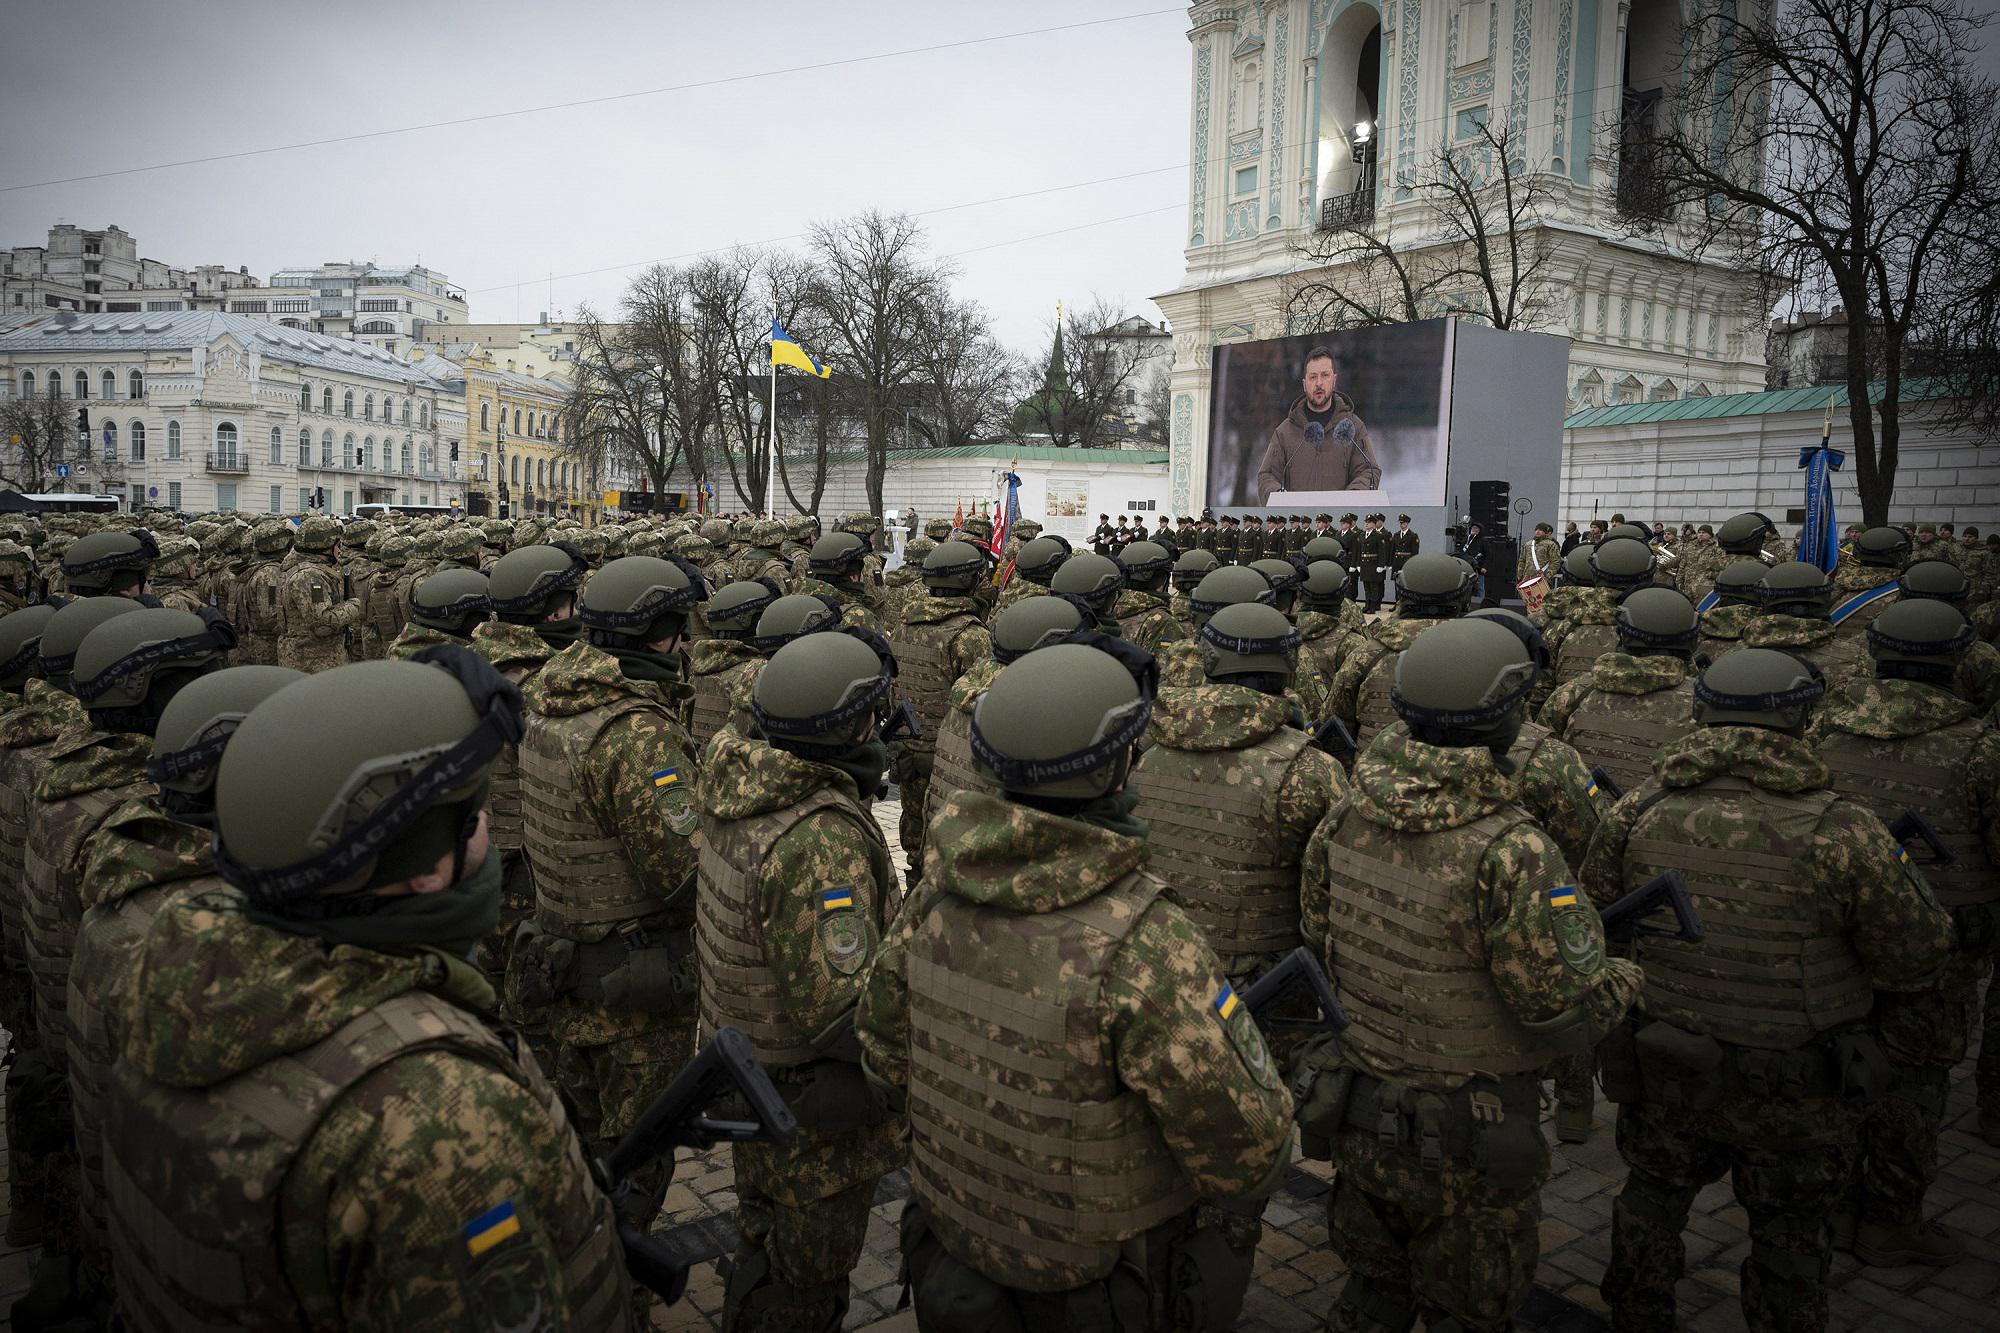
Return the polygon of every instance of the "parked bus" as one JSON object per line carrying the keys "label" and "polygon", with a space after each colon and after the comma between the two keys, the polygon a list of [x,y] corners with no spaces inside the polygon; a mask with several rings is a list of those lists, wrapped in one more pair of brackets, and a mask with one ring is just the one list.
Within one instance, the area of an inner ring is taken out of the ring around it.
{"label": "parked bus", "polygon": [[20,497],[37,511],[44,513],[77,512],[95,512],[104,513],[117,512],[120,507],[119,497],[76,493],[44,493],[40,494],[24,494]]}
{"label": "parked bus", "polygon": [[460,507],[452,505],[368,502],[354,506],[353,517],[360,519],[380,520],[392,512],[420,516],[460,517],[463,512]]}

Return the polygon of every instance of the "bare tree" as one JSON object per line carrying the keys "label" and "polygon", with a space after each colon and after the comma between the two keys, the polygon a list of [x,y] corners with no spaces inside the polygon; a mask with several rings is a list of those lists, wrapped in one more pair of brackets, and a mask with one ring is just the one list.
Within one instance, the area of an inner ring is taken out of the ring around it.
{"label": "bare tree", "polygon": [[1762,259],[1791,278],[1800,302],[1845,307],[1851,449],[1865,522],[1883,523],[1894,493],[1905,405],[1900,401],[1926,312],[1959,311],[1961,328],[1977,328],[1978,289],[1992,274],[1954,264],[1955,240],[1983,233],[2000,155],[1999,91],[1971,63],[1984,17],[1957,0],[1789,0],[1770,18],[1757,7],[1703,8],[1694,16],[1678,84],[1644,158],[1627,158],[1627,169],[1653,167],[1675,224],[1731,258]]}
{"label": "bare tree", "polygon": [[930,447],[957,447],[989,440],[1003,433],[1020,391],[1023,376],[1021,363],[993,338],[987,314],[977,303],[942,294],[922,311],[918,356],[921,368],[905,401],[911,428]]}
{"label": "bare tree", "polygon": [[73,407],[55,393],[26,397],[11,397],[0,408],[0,481],[21,492],[36,493],[47,491],[55,466],[67,456],[72,435],[76,428]]}
{"label": "bare tree", "polygon": [[1161,364],[1155,367],[1140,395],[1143,429],[1150,437],[1161,443],[1169,439],[1171,407],[1171,368],[1169,364]]}
{"label": "bare tree", "polygon": [[1088,306],[1068,318],[1069,331],[1054,325],[1042,383],[1017,409],[1013,423],[1019,431],[1047,435],[1056,448],[1102,448],[1114,445],[1123,429],[1127,392],[1137,396],[1144,351],[1135,341],[1110,332],[1126,317],[1123,303],[1097,294]]}

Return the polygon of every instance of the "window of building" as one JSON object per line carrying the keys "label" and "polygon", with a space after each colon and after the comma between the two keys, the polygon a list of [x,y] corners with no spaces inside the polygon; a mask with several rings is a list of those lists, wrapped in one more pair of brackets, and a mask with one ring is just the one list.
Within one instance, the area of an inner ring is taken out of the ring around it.
{"label": "window of building", "polygon": [[[489,413],[490,403],[482,400],[480,407],[480,428],[483,432],[489,428]],[[32,383],[32,375],[30,375],[30,383]]]}
{"label": "window of building", "polygon": [[369,436],[364,439],[362,447],[362,465],[364,469],[373,470],[375,463],[375,444],[374,437]]}
{"label": "window of building", "polygon": [[322,433],[320,463],[321,467],[331,467],[333,462],[333,433],[329,430]]}
{"label": "window of building", "polygon": [[298,491],[298,507],[301,512],[309,511],[315,507],[314,496],[314,488],[306,487],[300,487]]}
{"label": "window of building", "polygon": [[351,419],[354,414],[354,394],[352,389],[345,391],[343,398],[343,415]]}
{"label": "window of building", "polygon": [[226,483],[218,482],[215,487],[216,495],[216,509],[226,511],[234,510],[237,506],[237,487],[235,483]]}
{"label": "window of building", "polygon": [[233,423],[223,422],[216,425],[214,436],[214,446],[218,461],[235,462],[238,440],[238,429]]}
{"label": "window of building", "polygon": [[330,386],[322,389],[321,404],[321,409],[324,414],[331,415],[333,411],[333,392]]}
{"label": "window of building", "polygon": [[107,419],[104,424],[102,434],[102,441],[104,449],[104,456],[107,462],[114,461],[118,458],[118,451],[117,428],[115,422]]}
{"label": "window of building", "polygon": [[182,509],[182,484],[177,481],[168,483],[167,489],[168,507],[175,510]]}
{"label": "window of building", "polygon": [[82,370],[77,370],[74,375],[75,397],[80,400],[87,400],[89,396],[89,381],[87,373]]}
{"label": "window of building", "polygon": [[181,457],[181,427],[179,421],[170,421],[167,426],[167,459],[176,460]]}
{"label": "window of building", "polygon": [[521,409],[517,407],[514,411],[513,418],[513,427],[514,431],[517,436],[522,433],[522,413]]}
{"label": "window of building", "polygon": [[408,473],[412,471],[412,448],[410,442],[406,440],[401,446],[400,457],[402,471]]}
{"label": "window of building", "polygon": [[269,512],[276,514],[283,513],[283,504],[282,487],[278,485],[272,485],[269,489]]}
{"label": "window of building", "polygon": [[281,428],[271,427],[269,439],[270,447],[269,459],[272,465],[283,466],[283,440]]}
{"label": "window of building", "polygon": [[545,491],[547,487],[547,459],[537,459],[536,464],[537,490]]}
{"label": "window of building", "polygon": [[146,440],[146,431],[143,421],[135,420],[130,423],[128,434],[131,460],[140,461],[145,460]]}
{"label": "window of building", "polygon": [[351,432],[344,436],[342,444],[342,467],[351,469],[355,466],[356,458],[355,437]]}
{"label": "window of building", "polygon": [[407,425],[411,424],[412,416],[410,401],[406,399],[402,404],[401,413],[401,420],[402,424]]}
{"label": "window of building", "polygon": [[302,413],[311,411],[312,405],[312,397],[309,384],[302,382],[300,386],[301,392],[300,410]]}
{"label": "window of building", "polygon": [[1254,194],[1257,190],[1258,168],[1255,164],[1236,170],[1234,179],[1236,195]]}
{"label": "window of building", "polygon": [[430,425],[430,409],[427,403],[420,406],[419,421],[420,428],[428,429]]}
{"label": "window of building", "polygon": [[34,396],[36,385],[36,376],[32,370],[23,370],[21,380],[23,398],[30,398]]}
{"label": "window of building", "polygon": [[342,512],[351,513],[354,508],[354,494],[353,490],[349,489],[342,492]]}
{"label": "window of building", "polygon": [[511,485],[517,488],[520,484],[520,459],[517,454],[511,461],[510,466],[511,475],[510,480]]}
{"label": "window of building", "polygon": [[312,435],[310,430],[301,430],[298,441],[298,467],[307,467],[311,465],[312,443]]}
{"label": "window of building", "polygon": [[365,396],[364,400],[363,415],[363,420],[373,420],[374,414],[374,396],[371,394]]}
{"label": "window of building", "polygon": [[128,397],[132,400],[139,400],[144,398],[144,377],[142,372],[135,369],[130,372],[128,378]]}
{"label": "window of building", "polygon": [[115,373],[108,369],[101,374],[101,397],[107,401],[115,399],[117,395],[117,385]]}

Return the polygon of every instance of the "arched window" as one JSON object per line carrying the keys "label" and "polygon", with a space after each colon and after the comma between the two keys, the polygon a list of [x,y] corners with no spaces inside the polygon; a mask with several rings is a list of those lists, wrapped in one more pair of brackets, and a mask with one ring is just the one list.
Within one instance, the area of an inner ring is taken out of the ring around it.
{"label": "arched window", "polygon": [[167,426],[167,459],[179,459],[181,455],[181,427],[179,421],[170,421]]}
{"label": "arched window", "polygon": [[366,469],[373,469],[375,460],[375,441],[372,435],[364,439],[362,447],[362,466]]}
{"label": "arched window", "polygon": [[349,432],[344,435],[342,446],[342,468],[352,469],[355,465],[356,459],[355,436]]}
{"label": "arched window", "polygon": [[412,472],[412,444],[406,439],[402,445],[400,454],[401,470],[406,473]]}
{"label": "arched window", "polygon": [[363,420],[373,420],[374,412],[374,396],[370,394],[365,396],[364,400],[363,415]]}
{"label": "arched window", "polygon": [[104,457],[107,462],[115,461],[118,456],[117,428],[115,422],[106,418],[102,430],[102,441],[104,449]]}
{"label": "arched window", "polygon": [[333,447],[334,439],[333,434],[329,429],[322,433],[320,442],[321,446],[320,466],[325,467],[331,467],[333,462]]}
{"label": "arched window", "polygon": [[302,468],[311,466],[313,437],[310,429],[300,431],[298,441],[298,466]]}
{"label": "arched window", "polygon": [[300,409],[302,413],[310,411],[312,406],[312,397],[309,384],[301,382],[301,396]]}
{"label": "arched window", "polygon": [[144,399],[144,376],[140,370],[135,369],[131,371],[128,377],[128,395],[130,399],[136,400]]}
{"label": "arched window", "polygon": [[80,400],[87,400],[89,396],[89,381],[87,373],[81,369],[74,373],[75,397]]}
{"label": "arched window", "polygon": [[393,396],[385,395],[383,402],[382,418],[385,423],[393,421],[394,412],[394,401]]}
{"label": "arched window", "polygon": [[283,451],[283,437],[281,428],[273,426],[270,431],[270,463],[275,466],[282,466],[284,462]]}
{"label": "arched window", "polygon": [[547,487],[547,460],[539,458],[536,462],[537,491],[545,491]]}
{"label": "arched window", "polygon": [[107,401],[114,400],[117,395],[117,383],[115,373],[107,368],[101,375],[101,397]]}
{"label": "arched window", "polygon": [[512,486],[518,488],[520,484],[520,458],[518,454],[511,459],[510,466],[511,475],[510,480]]}
{"label": "arched window", "polygon": [[402,402],[401,415],[401,420],[402,424],[407,425],[411,424],[412,417],[410,400],[406,399]]}
{"label": "arched window", "polygon": [[33,398],[36,387],[36,376],[32,370],[24,370],[21,377],[22,393],[22,398]]}
{"label": "arched window", "polygon": [[[1317,165],[1318,197],[1324,217],[1328,200],[1340,200],[1340,223],[1365,223],[1373,209],[1380,156],[1380,112],[1385,104],[1381,11],[1371,5],[1348,6],[1330,23],[1319,55],[1317,101],[1319,107]],[[1459,38],[1465,50],[1485,51],[1488,37],[1470,31]],[[1479,11],[1466,17],[1468,25],[1483,26],[1490,22],[1485,5],[1461,7]]]}
{"label": "arched window", "polygon": [[135,420],[130,423],[128,435],[130,448],[130,458],[134,461],[141,461],[145,460],[146,440],[146,433],[144,421]]}
{"label": "arched window", "polygon": [[514,431],[517,436],[522,433],[522,413],[521,409],[517,407],[514,411],[513,418],[513,427]]}
{"label": "arched window", "polygon": [[237,456],[238,434],[237,428],[233,423],[222,422],[217,424],[214,435],[214,446],[218,461],[234,462]]}
{"label": "arched window", "polygon": [[[489,428],[489,413],[490,403],[482,400],[480,407],[480,428],[483,432]],[[32,384],[32,374],[30,374],[30,384]]]}
{"label": "arched window", "polygon": [[354,414],[354,394],[351,389],[344,392],[343,403],[343,415],[351,419]]}
{"label": "arched window", "polygon": [[553,442],[560,442],[560,429],[561,425],[559,416],[551,424],[551,430],[550,437]]}
{"label": "arched window", "polygon": [[333,391],[330,386],[322,389],[321,402],[321,410],[323,414],[331,415],[333,411]]}
{"label": "arched window", "polygon": [[428,403],[421,405],[419,415],[419,424],[421,428],[428,429],[430,424],[430,408]]}

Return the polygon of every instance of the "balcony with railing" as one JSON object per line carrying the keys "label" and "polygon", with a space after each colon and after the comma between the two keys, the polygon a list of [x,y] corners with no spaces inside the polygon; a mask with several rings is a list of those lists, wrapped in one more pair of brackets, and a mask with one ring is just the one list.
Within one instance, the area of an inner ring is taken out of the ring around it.
{"label": "balcony with railing", "polygon": [[1317,230],[1324,232],[1333,232],[1366,226],[1373,220],[1375,213],[1375,192],[1371,189],[1360,189],[1321,200]]}
{"label": "balcony with railing", "polygon": [[246,474],[249,470],[249,459],[247,454],[241,451],[208,451],[205,456],[205,467],[208,472],[233,475]]}
{"label": "balcony with railing", "polygon": [[1674,205],[1657,132],[1663,100],[1662,89],[1637,90],[1625,90],[1621,116],[1616,207],[1621,216],[1638,222],[1661,223],[1670,220]]}

